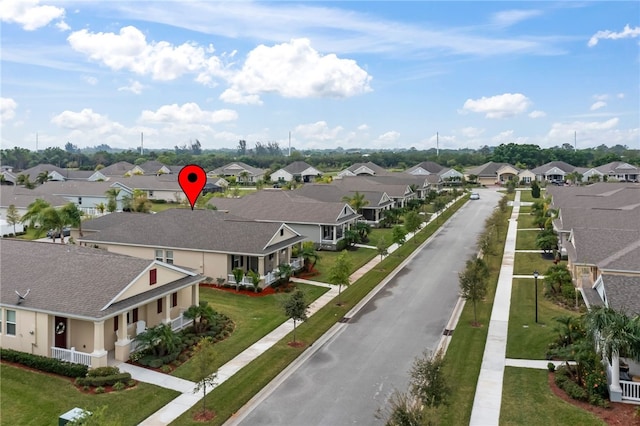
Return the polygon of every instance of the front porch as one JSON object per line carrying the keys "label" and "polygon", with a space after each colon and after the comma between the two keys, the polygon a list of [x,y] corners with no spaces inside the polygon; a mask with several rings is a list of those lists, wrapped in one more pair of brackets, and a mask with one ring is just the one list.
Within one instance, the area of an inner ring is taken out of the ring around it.
{"label": "front porch", "polygon": [[[279,277],[279,268],[277,267],[270,271],[260,276],[260,287],[263,288],[267,287],[275,282]],[[227,276],[227,283],[234,285],[240,285],[249,287],[253,287],[253,282],[251,278],[245,274],[242,279],[238,284],[235,277],[231,272]],[[301,256],[297,258],[292,258],[287,264],[291,265],[292,272],[300,270],[304,265],[304,260]]]}
{"label": "front porch", "polygon": [[614,356],[611,364],[605,358],[604,362],[607,374],[607,378],[609,385],[610,400],[613,402],[619,402],[635,404],[640,404],[640,364],[629,359]]}

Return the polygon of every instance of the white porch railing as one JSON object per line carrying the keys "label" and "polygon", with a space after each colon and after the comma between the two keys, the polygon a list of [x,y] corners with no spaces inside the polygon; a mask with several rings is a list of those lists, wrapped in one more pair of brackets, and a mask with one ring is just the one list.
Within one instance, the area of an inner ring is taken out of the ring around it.
{"label": "white porch railing", "polygon": [[640,382],[637,382],[621,380],[619,381],[622,391],[622,400],[626,400],[640,402]]}
{"label": "white porch railing", "polygon": [[88,353],[80,352],[75,350],[75,348],[68,349],[56,347],[51,347],[51,357],[56,359],[73,363],[82,364],[86,365],[91,367],[92,355]]}
{"label": "white porch railing", "polygon": [[[244,276],[240,282],[239,284],[241,285],[252,286],[252,281],[250,277]],[[228,274],[228,278],[227,280],[229,284],[236,284],[236,280],[233,274]]]}
{"label": "white porch railing", "polygon": [[133,339],[135,340],[132,340],[131,339],[129,352],[131,353],[144,349],[145,345],[141,342],[137,340]]}
{"label": "white porch railing", "polygon": [[275,271],[271,271],[262,277],[264,281],[264,285],[267,286],[271,285],[274,282],[278,279],[277,273]]}
{"label": "white porch railing", "polygon": [[172,320],[171,321],[171,327],[173,331],[177,331],[193,323],[193,319],[188,319],[184,317],[182,313],[178,316],[178,317]]}
{"label": "white porch railing", "polygon": [[302,268],[304,264],[304,259],[301,257],[296,258],[292,259],[290,264],[292,268],[294,271],[298,270]]}

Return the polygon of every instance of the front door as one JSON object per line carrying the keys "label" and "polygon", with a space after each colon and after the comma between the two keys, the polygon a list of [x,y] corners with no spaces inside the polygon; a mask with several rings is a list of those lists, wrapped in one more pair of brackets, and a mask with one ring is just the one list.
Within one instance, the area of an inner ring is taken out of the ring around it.
{"label": "front door", "polygon": [[55,321],[54,327],[55,339],[55,347],[63,348],[67,349],[67,318],[55,316]]}

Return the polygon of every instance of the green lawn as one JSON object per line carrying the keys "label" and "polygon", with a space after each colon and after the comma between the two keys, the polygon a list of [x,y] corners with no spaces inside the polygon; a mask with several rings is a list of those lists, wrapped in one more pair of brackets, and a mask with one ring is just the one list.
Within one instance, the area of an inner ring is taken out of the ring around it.
{"label": "green lawn", "polygon": [[575,316],[579,314],[563,308],[544,298],[543,283],[539,279],[538,286],[538,324],[535,323],[535,285],[533,279],[513,279],[506,357],[510,358],[531,359],[545,359],[548,344],[554,341],[556,336],[554,318],[561,316]]}
{"label": "green lawn", "polygon": [[38,236],[37,233],[38,229],[30,227],[29,229],[28,227],[26,234],[19,236],[15,238],[20,239],[32,240],[42,238],[46,236],[46,230],[43,230]]}
{"label": "green lawn", "polygon": [[502,402],[500,420],[500,425],[504,426],[519,425],[525,426],[572,425],[586,426],[591,425],[606,425],[599,418],[570,404],[555,396],[548,385],[547,371],[512,367],[505,367]]}
{"label": "green lawn", "polygon": [[521,196],[520,201],[523,202],[534,202],[540,200],[541,198],[536,199],[532,197],[531,192],[531,190],[522,190],[524,191],[519,191],[521,192]]}
{"label": "green lawn", "polygon": [[517,232],[516,246],[516,250],[537,250],[536,244],[536,240],[538,235],[540,231],[538,230],[521,230]]}
{"label": "green lawn", "polygon": [[[235,324],[235,330],[228,338],[215,344],[217,357],[211,367],[211,373],[236,356],[248,347],[277,327],[287,319],[283,311],[282,302],[290,293],[283,293],[259,297],[251,297],[213,289],[200,287],[200,300],[206,301],[215,309],[231,318]],[[328,288],[298,283],[297,287],[304,291],[309,302],[313,301],[326,292]],[[196,373],[193,369],[192,363],[188,361],[176,369],[172,374],[188,380],[197,380]]]}
{"label": "green lawn", "polygon": [[531,206],[523,206],[521,205],[519,209],[519,211],[521,215],[524,214],[529,215],[531,211]]}
{"label": "green lawn", "polygon": [[126,425],[135,425],[178,396],[178,392],[139,382],[135,388],[106,394],[92,395],[82,393],[67,379],[26,370],[6,364],[0,364],[0,374],[2,378],[2,385],[0,389],[0,401],[1,423],[5,425],[32,425],[36,426],[57,424],[57,420],[60,415],[75,407],[86,409],[91,411],[106,405],[109,419],[113,424]]}
{"label": "green lawn", "polygon": [[384,237],[385,241],[387,245],[391,245],[392,241],[392,228],[373,228],[369,235],[369,242],[366,244],[372,246],[376,247],[380,238]]}
{"label": "green lawn", "polygon": [[151,210],[153,212],[161,212],[169,209],[178,208],[189,208],[189,206],[186,206],[182,204],[174,203],[152,203]]}
{"label": "green lawn", "polygon": [[[213,391],[207,397],[207,403],[217,412],[217,416],[210,424],[221,425],[234,413],[307,348],[292,348],[285,343],[290,340],[290,334]],[[342,292],[343,305],[337,307],[335,303],[329,303],[307,321],[298,326],[297,339],[310,344],[319,338],[359,301],[365,296],[409,255],[418,246],[414,244],[406,244],[398,249],[399,256],[388,256],[375,268],[369,271],[365,275]],[[180,417],[172,424],[179,425],[193,425],[200,424],[192,420],[193,413],[199,408],[194,407]],[[418,234],[418,244],[424,241],[437,230],[438,224],[430,224]],[[463,200],[457,203],[442,216],[442,221],[446,220],[468,200]]]}
{"label": "green lawn", "polygon": [[[514,275],[532,275],[536,269],[540,274],[544,274],[550,266],[553,266],[553,260],[543,257],[543,253],[515,253],[514,270]],[[562,261],[558,264],[562,264],[566,265],[566,261]],[[518,232],[524,232],[523,230]]]}
{"label": "green lawn", "polygon": [[534,228],[538,229],[538,227],[535,223],[535,216],[528,214],[520,214],[518,217],[518,229],[529,228]]}
{"label": "green lawn", "polygon": [[[340,254],[340,252],[323,251],[319,251],[320,259],[316,262],[315,269],[320,273],[313,277],[312,280],[328,283],[329,281],[329,272],[335,263],[335,261]],[[351,273],[353,273],[372,259],[377,255],[377,251],[373,249],[359,248],[355,250],[347,250],[348,256],[352,265]]]}

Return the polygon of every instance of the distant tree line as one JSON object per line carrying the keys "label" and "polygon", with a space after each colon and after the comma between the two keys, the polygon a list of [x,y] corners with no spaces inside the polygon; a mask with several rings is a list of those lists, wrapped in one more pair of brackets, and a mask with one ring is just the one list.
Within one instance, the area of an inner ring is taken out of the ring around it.
{"label": "distant tree line", "polygon": [[476,166],[490,161],[510,163],[520,168],[534,168],[550,161],[563,161],[578,167],[594,167],[614,161],[623,161],[640,166],[640,150],[620,145],[609,147],[602,145],[592,148],[574,150],[569,143],[560,147],[542,148],[533,144],[502,144],[496,147],[483,146],[479,149],[441,150],[437,153],[435,149],[423,150],[412,149],[394,151],[390,150],[345,150],[341,148],[322,150],[292,150],[290,155],[275,142],[256,142],[253,148],[249,148],[246,141],[240,140],[236,149],[207,150],[203,148],[201,142],[197,140],[177,147],[172,150],[145,150],[142,156],[137,149],[117,151],[104,144],[91,148],[81,149],[69,142],[63,148],[48,148],[37,152],[18,147],[0,150],[0,162],[4,165],[9,165],[18,170],[23,170],[39,164],[51,164],[64,168],[77,168],[83,170],[94,170],[121,161],[140,164],[152,159],[170,165],[199,164],[207,170],[218,168],[232,161],[240,161],[258,168],[276,170],[296,160],[302,160],[324,171],[341,170],[355,163],[371,161],[386,168],[403,170],[424,161],[430,161],[462,171],[465,167]]}

